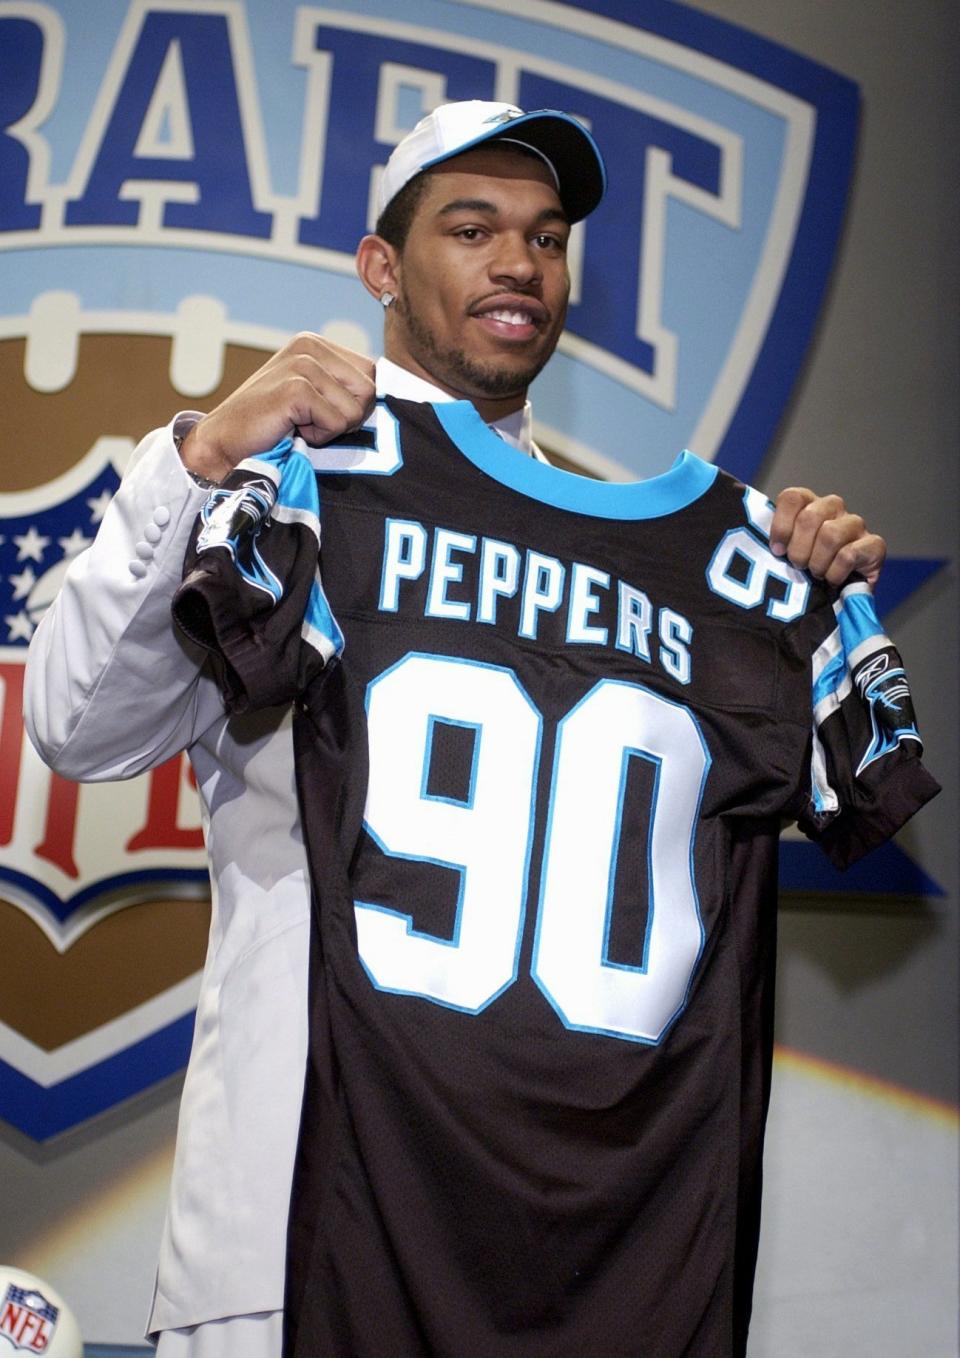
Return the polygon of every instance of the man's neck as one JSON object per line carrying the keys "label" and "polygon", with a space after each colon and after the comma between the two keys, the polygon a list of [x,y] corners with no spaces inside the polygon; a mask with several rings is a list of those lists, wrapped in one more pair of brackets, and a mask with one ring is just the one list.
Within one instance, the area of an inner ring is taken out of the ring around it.
{"label": "man's neck", "polygon": [[446,399],[455,401],[466,400],[471,402],[486,424],[493,425],[523,410],[527,403],[527,392],[525,388],[500,397],[491,397],[471,394],[448,385],[404,351],[391,354],[390,337],[385,335],[387,358],[398,367],[443,393]]}
{"label": "man's neck", "polygon": [[[377,364],[377,395],[393,395],[403,399],[426,402],[442,402],[460,399],[429,379],[390,359],[380,358]],[[530,404],[528,400],[519,407],[513,404],[513,409],[490,420],[477,402],[473,402],[484,421],[489,424],[508,442],[522,452],[539,456],[534,450],[532,434],[532,414]]]}
{"label": "man's neck", "polygon": [[474,406],[486,424],[493,425],[506,421],[524,409],[527,403],[526,391],[499,399],[459,395],[452,398],[457,399],[469,400]]}

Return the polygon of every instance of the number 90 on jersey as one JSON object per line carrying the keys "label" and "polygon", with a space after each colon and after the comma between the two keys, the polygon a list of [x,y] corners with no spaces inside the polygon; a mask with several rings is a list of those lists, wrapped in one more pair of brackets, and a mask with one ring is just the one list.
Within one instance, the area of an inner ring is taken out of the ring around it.
{"label": "number 90 on jersey", "polygon": [[[381,850],[390,857],[451,867],[461,875],[455,925],[449,938],[416,931],[411,912],[356,901],[359,958],[378,989],[416,996],[472,1014],[482,1011],[516,980],[529,897],[538,892],[531,974],[567,1028],[656,1044],[683,1008],[704,939],[693,870],[693,852],[700,802],[711,759],[693,712],[639,684],[601,678],[558,724],[539,883],[530,882],[543,718],[513,670],[490,664],[412,652],[370,683],[367,700],[370,771],[364,826]],[[624,787],[631,759],[649,762],[644,832],[630,841],[645,844],[648,897],[641,963],[628,965],[608,959],[615,876],[623,835]],[[434,724],[439,721],[475,731],[469,791],[463,799],[430,796],[425,788]]]}

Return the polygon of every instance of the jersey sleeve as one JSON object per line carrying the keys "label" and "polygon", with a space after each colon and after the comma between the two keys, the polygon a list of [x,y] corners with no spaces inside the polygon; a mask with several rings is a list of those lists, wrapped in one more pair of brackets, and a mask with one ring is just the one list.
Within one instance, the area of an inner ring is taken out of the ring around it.
{"label": "jersey sleeve", "polygon": [[837,867],[846,868],[893,835],[918,810],[941,789],[921,763],[922,745],[901,657],[879,623],[869,586],[859,581],[846,587],[834,604],[835,626],[812,657],[812,727],[809,788],[798,821],[803,832],[819,843]]}
{"label": "jersey sleeve", "polygon": [[213,655],[226,708],[233,713],[290,703],[342,649],[344,639],[324,594],[319,568],[320,522],[316,477],[309,460],[286,439],[269,452],[243,461],[213,490],[199,513],[186,555],[182,582],[173,601],[173,617],[186,635]]}

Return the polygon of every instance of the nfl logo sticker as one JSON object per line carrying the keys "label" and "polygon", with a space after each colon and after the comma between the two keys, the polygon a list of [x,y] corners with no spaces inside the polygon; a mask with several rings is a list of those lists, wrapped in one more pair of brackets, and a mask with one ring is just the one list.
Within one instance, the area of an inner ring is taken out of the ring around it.
{"label": "nfl logo sticker", "polygon": [[31,1353],[43,1353],[47,1351],[56,1329],[59,1311],[40,1291],[20,1287],[11,1282],[7,1287],[0,1312],[0,1335],[10,1342],[16,1350]]}
{"label": "nfl logo sticker", "polygon": [[83,1346],[78,1323],[69,1308],[49,1284],[24,1271],[0,1265],[0,1356],[12,1352],[35,1355],[42,1354],[47,1358],[82,1358]]}

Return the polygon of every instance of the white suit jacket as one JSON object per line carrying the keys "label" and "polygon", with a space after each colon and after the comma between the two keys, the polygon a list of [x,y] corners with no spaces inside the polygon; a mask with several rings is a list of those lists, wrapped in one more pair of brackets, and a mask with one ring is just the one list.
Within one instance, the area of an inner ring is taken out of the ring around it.
{"label": "white suit jacket", "polygon": [[[291,712],[279,709],[228,720],[203,657],[177,633],[169,613],[195,517],[207,494],[188,477],[174,447],[172,425],[148,436],[138,448],[92,546],[72,563],[59,596],[39,625],[29,650],[25,697],[26,729],[44,759],[65,777],[86,781],[127,779],[188,748],[198,782],[211,875],[213,911],[194,1038],[181,1105],[172,1183],[149,1331],[187,1326],[222,1317],[279,1309],[283,1303],[285,1232],[305,1066],[309,885],[295,792]],[[450,399],[382,360],[377,385],[409,399]],[[529,407],[501,431],[508,440],[529,446]]]}
{"label": "white suit jacket", "polygon": [[44,759],[69,779],[101,780],[131,777],[188,747],[199,787],[213,891],[211,930],[179,1120],[173,1183],[162,1242],[150,1330],[183,1326],[222,1316],[277,1309],[282,1305],[285,1226],[305,1062],[309,891],[296,802],[289,712],[278,710],[229,721],[201,656],[180,639],[169,612],[193,522],[206,494],[187,477],[167,429],[147,437],[109,508],[93,546],[75,561],[30,645],[24,710],[29,733]]}

